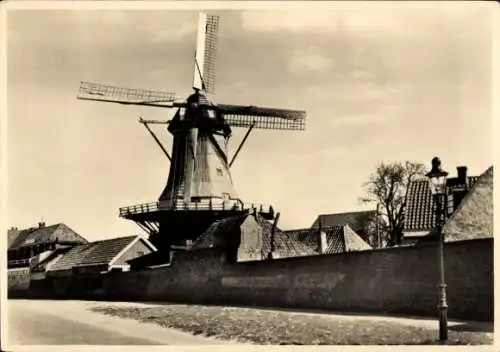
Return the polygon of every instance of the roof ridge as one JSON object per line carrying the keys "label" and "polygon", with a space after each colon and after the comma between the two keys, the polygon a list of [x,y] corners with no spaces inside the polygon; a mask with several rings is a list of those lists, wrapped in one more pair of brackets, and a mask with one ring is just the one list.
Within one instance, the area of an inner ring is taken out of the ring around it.
{"label": "roof ridge", "polygon": [[141,236],[139,235],[130,235],[126,236],[116,237],[111,238],[98,240],[89,242],[88,244],[93,244],[100,243],[108,241],[123,239],[130,238],[136,238]]}
{"label": "roof ridge", "polygon": [[344,212],[328,213],[323,213],[318,215],[319,218],[319,216],[332,215],[339,215],[352,214],[363,213],[372,212],[376,212],[376,210],[358,210],[356,211],[348,211]]}
{"label": "roof ridge", "polygon": [[314,228],[298,228],[297,229],[281,230],[283,232],[300,231],[310,231],[316,229]]}

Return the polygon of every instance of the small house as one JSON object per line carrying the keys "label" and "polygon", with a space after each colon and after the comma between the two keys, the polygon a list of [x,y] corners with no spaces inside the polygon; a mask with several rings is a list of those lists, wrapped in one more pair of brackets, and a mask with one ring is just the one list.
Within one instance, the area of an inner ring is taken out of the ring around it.
{"label": "small house", "polygon": [[[447,242],[452,240],[493,237],[493,165],[480,176],[467,176],[467,167],[457,167],[457,177],[447,179],[446,220],[443,230]],[[435,205],[426,179],[421,179],[411,182],[408,191],[404,224],[403,244],[411,245],[435,240],[436,219],[435,214]]]}
{"label": "small house", "polygon": [[56,254],[63,253],[74,246],[87,243],[87,240],[66,225],[62,223],[46,226],[44,222],[40,222],[37,227],[33,227],[21,230],[15,227],[9,228],[8,233],[7,263],[8,269],[8,283],[9,295],[29,289],[34,267],[56,256]]}
{"label": "small house", "polygon": [[41,267],[46,266],[46,277],[68,277],[76,275],[89,275],[102,274],[111,271],[128,271],[130,267],[127,261],[156,251],[156,249],[148,240],[137,235],[134,235],[91,242],[73,247],[68,251],[57,256],[50,263],[42,263],[36,268],[36,271],[41,271]]}

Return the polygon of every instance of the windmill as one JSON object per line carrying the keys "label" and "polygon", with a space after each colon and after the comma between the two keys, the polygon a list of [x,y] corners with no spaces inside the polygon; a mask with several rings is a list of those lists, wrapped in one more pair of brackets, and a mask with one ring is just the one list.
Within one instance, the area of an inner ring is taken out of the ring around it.
{"label": "windmill", "polygon": [[[251,211],[257,211],[270,220],[275,216],[272,208],[245,204],[238,196],[234,189],[230,169],[250,133],[254,129],[291,130],[305,130],[305,111],[222,104],[216,104],[208,99],[206,95],[214,93],[215,83],[215,58],[219,17],[201,13],[199,18],[197,43],[194,64],[193,93],[184,101],[176,101],[174,93],[124,88],[86,82],[81,82],[78,99],[125,104],[177,109],[171,120],[165,121],[139,119],[158,144],[170,161],[170,167],[167,183],[157,202],[120,208],[120,216],[134,221],[149,234],[152,242],[161,250],[169,250],[174,246],[179,247],[197,238],[210,224],[219,219]],[[148,125],[162,123],[173,136],[171,156]],[[232,127],[246,127],[247,131],[231,159],[229,159],[227,147]]]}

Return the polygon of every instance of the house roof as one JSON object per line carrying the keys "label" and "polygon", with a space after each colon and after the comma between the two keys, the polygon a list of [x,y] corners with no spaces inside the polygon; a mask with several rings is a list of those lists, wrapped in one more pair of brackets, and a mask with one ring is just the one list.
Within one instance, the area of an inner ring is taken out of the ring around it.
{"label": "house roof", "polygon": [[[406,200],[406,204],[404,224],[404,232],[406,233],[411,232],[417,234],[424,234],[435,226],[435,221],[434,202],[429,187],[427,179],[419,179],[411,182],[409,186]],[[472,187],[478,178],[477,176],[472,176],[467,178],[468,180],[468,187]],[[454,187],[452,178],[448,187],[448,192]]]}
{"label": "house roof", "polygon": [[17,236],[13,240],[9,246],[9,250],[15,249],[40,243],[52,242],[56,240],[61,241],[68,241],[78,243],[87,243],[87,240],[75,232],[66,225],[62,223],[47,226],[37,227],[21,230]]}
{"label": "house roof", "polygon": [[[314,246],[310,246],[307,242],[301,242],[294,236],[277,228],[275,232],[275,239],[273,256],[284,258],[289,257],[308,256],[317,254],[317,250]],[[272,224],[264,219],[259,219],[258,221],[265,230],[263,233],[263,252],[267,254],[271,252],[272,246],[271,242]]]}
{"label": "house roof", "polygon": [[[368,250],[373,248],[367,243],[347,224],[340,225],[321,228],[326,236],[326,246],[324,254],[335,254],[353,251]],[[306,245],[310,248],[314,250],[315,254],[319,254],[319,243],[320,239],[318,229],[312,228],[311,229],[287,230],[286,233],[289,237]]]}
{"label": "house roof", "polygon": [[460,203],[455,211],[447,221],[443,228],[446,242],[458,241],[493,237],[494,206],[493,193],[494,182],[493,167],[492,165],[484,173],[479,176],[474,185]]}
{"label": "house roof", "polygon": [[241,225],[250,214],[244,214],[230,217],[219,220],[211,224],[193,244],[189,250],[196,250],[206,248],[238,246],[240,241],[239,229]]}
{"label": "house roof", "polygon": [[48,270],[53,271],[69,270],[74,267],[98,265],[103,264],[109,264],[124,250],[135,241],[142,240],[147,244],[147,242],[139,236],[135,235],[133,236],[121,237],[98,241],[76,246],[72,248],[52,265]]}
{"label": "house roof", "polygon": [[[267,255],[271,250],[271,237],[273,224],[258,214],[244,214],[219,220],[213,223],[200,237],[189,250],[195,250],[204,248],[225,247],[237,247],[240,243],[240,227],[248,217],[253,217],[262,230],[262,254]],[[298,256],[313,255],[315,251],[306,245],[289,237],[277,227],[275,230],[275,249],[274,253],[282,257]]]}
{"label": "house roof", "polygon": [[322,214],[318,216],[310,228],[319,228],[320,223],[322,227],[328,227],[339,226],[347,224],[356,232],[364,232],[367,219],[371,217],[376,215],[376,210],[371,210],[369,211],[361,211],[341,213],[331,214]]}
{"label": "house roof", "polygon": [[[225,247],[238,246],[240,241],[240,227],[247,217],[252,216],[262,229],[262,252],[266,255],[271,252],[272,243],[272,228],[273,224],[259,215],[249,214],[245,214],[220,220],[211,225],[193,245],[190,250],[194,250],[204,248]],[[274,235],[274,250],[273,254],[280,258],[288,257],[307,256],[319,254],[319,237],[317,229],[303,229],[283,231],[276,227]],[[356,232],[352,230],[348,224],[326,227],[323,229],[327,236],[328,247],[326,251],[327,254],[340,253],[351,251],[372,249]]]}

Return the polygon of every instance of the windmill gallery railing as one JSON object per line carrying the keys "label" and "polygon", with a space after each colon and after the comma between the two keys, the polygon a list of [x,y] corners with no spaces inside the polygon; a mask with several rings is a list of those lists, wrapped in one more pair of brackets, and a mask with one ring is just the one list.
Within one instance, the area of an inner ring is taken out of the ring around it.
{"label": "windmill gallery railing", "polygon": [[161,205],[160,202],[152,202],[125,207],[121,207],[119,210],[120,217],[125,217],[129,215],[165,211],[250,211],[254,209],[260,213],[274,213],[272,206],[252,203],[231,203],[229,204],[225,202],[217,203],[207,202],[209,203],[193,202],[190,203],[186,202],[178,202],[174,205]]}

